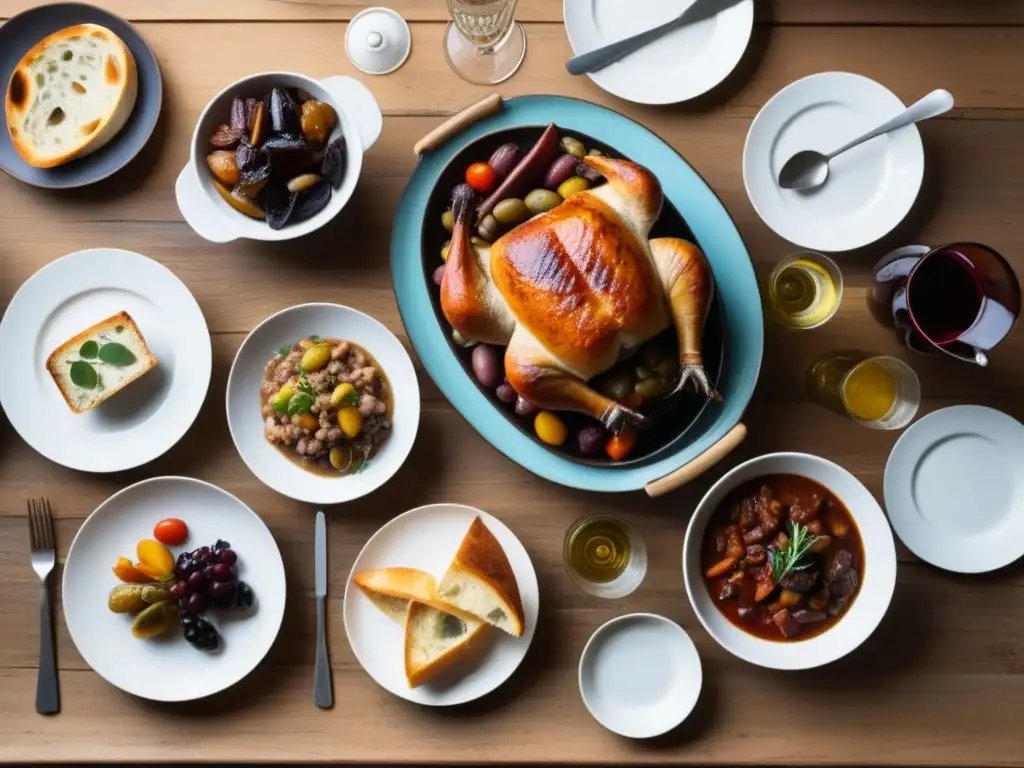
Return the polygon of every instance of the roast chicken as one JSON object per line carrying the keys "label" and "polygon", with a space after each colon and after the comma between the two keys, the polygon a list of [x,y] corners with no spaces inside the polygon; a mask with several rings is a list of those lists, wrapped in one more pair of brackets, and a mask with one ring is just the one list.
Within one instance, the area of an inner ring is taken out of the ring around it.
{"label": "roast chicken", "polygon": [[638,346],[673,325],[678,339],[680,371],[675,381],[673,395],[691,382],[700,396],[719,399],[704,370],[701,349],[702,333],[713,295],[713,279],[706,258],[696,245],[678,238],[647,239],[664,203],[660,183],[648,169],[629,161],[588,155],[583,161],[601,173],[608,182],[570,197],[556,207],[513,228],[487,248],[471,243],[477,201],[473,189],[463,183],[453,194],[454,227],[441,289],[441,305],[449,324],[468,340],[507,347],[504,363],[507,380],[520,396],[544,409],[575,411],[590,415],[616,434],[629,424],[643,426],[650,419],[591,388],[586,382],[608,369]]}

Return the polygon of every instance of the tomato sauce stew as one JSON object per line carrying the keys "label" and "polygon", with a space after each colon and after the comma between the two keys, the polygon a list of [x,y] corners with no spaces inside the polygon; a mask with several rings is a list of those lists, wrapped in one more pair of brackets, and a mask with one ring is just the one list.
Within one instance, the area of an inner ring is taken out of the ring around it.
{"label": "tomato sauce stew", "polygon": [[733,490],[711,515],[702,543],[701,560],[704,582],[714,603],[729,621],[749,634],[768,640],[804,640],[825,632],[843,616],[857,595],[864,568],[864,550],[859,531],[847,508],[828,488],[808,478],[791,474],[776,474],[753,479]]}

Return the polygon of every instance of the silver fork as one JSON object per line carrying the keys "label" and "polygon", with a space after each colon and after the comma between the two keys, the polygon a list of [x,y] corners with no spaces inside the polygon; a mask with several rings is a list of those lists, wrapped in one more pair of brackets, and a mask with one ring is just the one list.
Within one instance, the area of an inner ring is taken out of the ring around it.
{"label": "silver fork", "polygon": [[28,504],[32,568],[41,580],[40,655],[36,697],[36,711],[41,714],[53,714],[59,712],[59,694],[48,578],[55,565],[55,551],[52,519],[50,505],[47,499],[29,499]]}

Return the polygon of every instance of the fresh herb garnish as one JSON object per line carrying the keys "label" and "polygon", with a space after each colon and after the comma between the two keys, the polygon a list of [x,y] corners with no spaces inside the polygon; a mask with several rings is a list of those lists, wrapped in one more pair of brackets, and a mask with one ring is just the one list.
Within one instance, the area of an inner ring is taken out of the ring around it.
{"label": "fresh herb garnish", "polygon": [[135,362],[137,358],[128,348],[118,342],[109,342],[100,346],[95,340],[88,340],[82,344],[79,350],[79,355],[84,359],[71,362],[70,376],[73,383],[77,386],[87,389],[95,389],[103,386],[97,367],[102,364],[124,367]]}
{"label": "fresh herb garnish", "polygon": [[136,361],[136,356],[125,346],[117,342],[108,342],[98,349],[98,357],[101,361],[112,365],[121,366],[130,365]]}
{"label": "fresh herb garnish", "polygon": [[72,362],[69,374],[72,382],[77,386],[86,389],[95,389],[99,382],[99,377],[95,367],[81,360]]}
{"label": "fresh herb garnish", "polygon": [[354,407],[358,405],[360,398],[359,391],[354,389],[341,398],[338,404],[339,407]]}
{"label": "fresh herb garnish", "polygon": [[315,400],[315,392],[305,377],[301,377],[297,385],[298,391],[292,396],[288,402],[286,411],[288,415],[306,414],[310,412]]}
{"label": "fresh herb garnish", "polygon": [[115,330],[115,333],[119,333],[123,332],[125,326],[121,325],[117,325],[114,330]]}
{"label": "fresh herb garnish", "polygon": [[790,520],[789,525],[790,530],[788,546],[783,550],[773,550],[771,559],[773,575],[773,579],[777,584],[788,572],[804,570],[811,565],[811,561],[805,558],[813,544],[818,541],[819,537],[815,535],[810,535],[807,526]]}
{"label": "fresh herb garnish", "polygon": [[278,356],[282,357],[286,356],[290,353],[292,349],[292,345],[285,345],[278,350]]}
{"label": "fresh herb garnish", "polygon": [[89,340],[82,344],[79,351],[80,357],[87,359],[93,359],[98,356],[99,346],[97,342],[93,340]]}

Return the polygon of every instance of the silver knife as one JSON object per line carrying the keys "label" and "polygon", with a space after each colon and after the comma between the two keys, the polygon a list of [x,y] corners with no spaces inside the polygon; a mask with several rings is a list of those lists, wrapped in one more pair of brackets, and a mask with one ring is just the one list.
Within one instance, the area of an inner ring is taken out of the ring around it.
{"label": "silver knife", "polygon": [[609,44],[569,59],[566,64],[568,74],[579,75],[598,71],[651,43],[677,28],[710,18],[729,7],[737,4],[743,0],[696,0],[677,17],[657,27],[624,39]]}
{"label": "silver knife", "polygon": [[317,623],[317,644],[315,666],[314,701],[318,707],[326,709],[333,707],[333,696],[331,674],[325,635],[326,629],[327,563],[327,542],[326,519],[323,510],[317,512],[315,523],[315,588]]}

